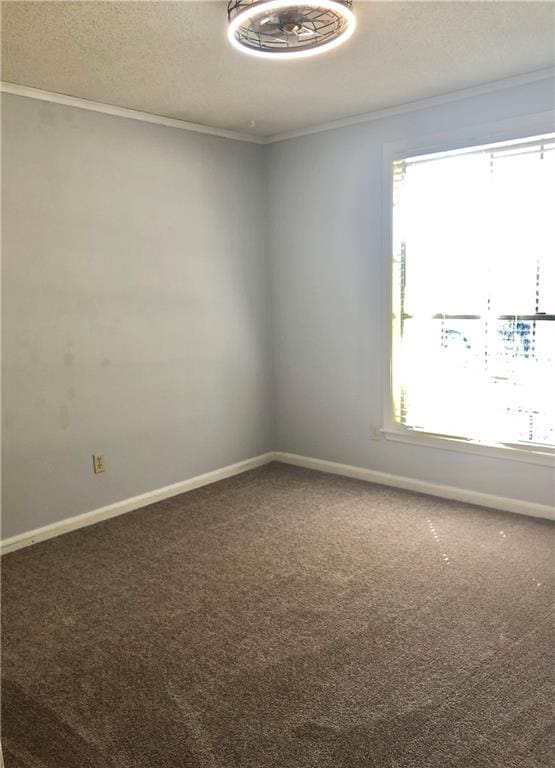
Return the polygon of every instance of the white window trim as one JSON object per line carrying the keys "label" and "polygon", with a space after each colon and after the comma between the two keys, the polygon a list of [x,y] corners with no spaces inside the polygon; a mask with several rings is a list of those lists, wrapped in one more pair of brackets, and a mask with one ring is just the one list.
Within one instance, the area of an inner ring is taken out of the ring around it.
{"label": "white window trim", "polygon": [[383,428],[382,433],[387,440],[404,443],[467,453],[501,459],[515,460],[526,463],[555,467],[555,453],[547,448],[530,448],[506,444],[484,443],[455,437],[445,436],[417,430],[413,430],[396,423],[388,429]]}
{"label": "white window trim", "polygon": [[384,145],[383,156],[382,218],[384,228],[383,233],[384,273],[382,283],[384,287],[383,317],[385,330],[384,337],[383,423],[382,434],[388,440],[432,448],[555,467],[555,453],[548,448],[519,446],[502,444],[488,444],[456,437],[440,435],[408,428],[395,420],[393,399],[391,354],[392,340],[393,263],[392,230],[393,221],[392,200],[392,162],[409,157],[447,151],[549,133],[555,130],[553,113],[548,111],[471,127],[445,133],[429,135]]}

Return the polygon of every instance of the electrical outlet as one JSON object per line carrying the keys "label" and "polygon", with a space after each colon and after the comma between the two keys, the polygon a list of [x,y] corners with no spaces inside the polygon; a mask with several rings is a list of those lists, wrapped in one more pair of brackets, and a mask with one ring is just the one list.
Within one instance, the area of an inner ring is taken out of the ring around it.
{"label": "electrical outlet", "polygon": [[104,456],[101,454],[93,454],[93,468],[95,474],[101,473],[105,471],[105,465]]}

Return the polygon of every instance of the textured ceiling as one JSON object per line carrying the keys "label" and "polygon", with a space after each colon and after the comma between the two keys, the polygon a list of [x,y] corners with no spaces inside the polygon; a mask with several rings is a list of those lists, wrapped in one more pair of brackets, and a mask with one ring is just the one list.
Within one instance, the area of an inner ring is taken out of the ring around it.
{"label": "textured ceiling", "polygon": [[34,2],[8,0],[2,3],[2,80],[221,128],[265,136],[305,127],[552,66],[554,61],[555,4],[546,2],[353,2],[359,25],[354,36],[346,45],[315,59],[276,62],[254,59],[232,49],[226,41],[226,3],[215,0],[164,2]]}

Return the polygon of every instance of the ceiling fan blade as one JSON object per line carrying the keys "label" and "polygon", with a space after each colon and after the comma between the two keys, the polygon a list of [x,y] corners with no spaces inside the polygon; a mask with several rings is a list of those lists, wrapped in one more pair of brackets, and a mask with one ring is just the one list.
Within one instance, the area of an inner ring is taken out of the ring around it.
{"label": "ceiling fan blade", "polygon": [[303,26],[299,33],[298,32],[298,37],[302,39],[305,39],[309,37],[312,37],[317,34],[315,30],[310,28],[305,25],[303,25]]}
{"label": "ceiling fan blade", "polygon": [[252,24],[252,27],[255,32],[259,34],[273,34],[281,32],[280,26],[279,17],[272,15],[259,20],[255,20]]}

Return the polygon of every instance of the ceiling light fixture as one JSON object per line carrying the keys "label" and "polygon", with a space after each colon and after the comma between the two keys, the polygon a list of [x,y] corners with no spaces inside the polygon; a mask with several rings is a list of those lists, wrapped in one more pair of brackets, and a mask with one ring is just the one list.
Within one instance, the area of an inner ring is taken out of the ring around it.
{"label": "ceiling light fixture", "polygon": [[229,0],[228,5],[228,40],[237,49],[256,56],[275,59],[288,59],[306,57],[329,51],[349,39],[355,30],[356,22],[352,9],[352,0]]}

